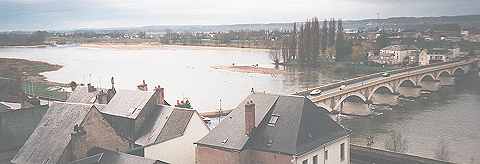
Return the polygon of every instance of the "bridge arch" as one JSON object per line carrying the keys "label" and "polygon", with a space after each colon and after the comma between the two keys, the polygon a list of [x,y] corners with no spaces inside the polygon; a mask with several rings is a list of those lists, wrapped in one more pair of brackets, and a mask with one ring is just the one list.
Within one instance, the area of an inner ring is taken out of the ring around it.
{"label": "bridge arch", "polygon": [[447,77],[451,76],[451,73],[449,71],[445,70],[441,71],[437,76],[436,79],[440,79],[440,77]]}
{"label": "bridge arch", "polygon": [[427,79],[436,80],[435,78],[432,74],[428,73],[429,74],[425,74],[420,77],[418,81],[418,83],[420,83],[425,80]]}
{"label": "bridge arch", "polygon": [[338,109],[343,102],[348,99],[359,99],[363,101],[365,103],[367,102],[367,98],[363,95],[359,93],[350,93],[352,94],[348,94],[342,97],[336,104],[333,110],[339,111]]}
{"label": "bridge arch", "polygon": [[330,112],[334,111],[332,110],[334,109],[330,109],[332,108],[327,105],[323,103],[315,103],[316,106],[324,109]]}
{"label": "bridge arch", "polygon": [[382,85],[376,86],[372,91],[368,97],[368,100],[372,100],[371,99],[375,94],[378,91],[382,89],[386,89],[387,90],[391,93],[393,93],[391,94],[395,93],[395,90],[389,85],[384,84]]}
{"label": "bridge arch", "polygon": [[459,67],[455,68],[452,72],[454,73],[451,73],[455,76],[459,75],[463,75],[463,74],[467,73],[463,67]]}
{"label": "bridge arch", "polygon": [[404,79],[400,81],[396,89],[398,90],[400,87],[415,87],[417,85],[415,81],[410,79]]}

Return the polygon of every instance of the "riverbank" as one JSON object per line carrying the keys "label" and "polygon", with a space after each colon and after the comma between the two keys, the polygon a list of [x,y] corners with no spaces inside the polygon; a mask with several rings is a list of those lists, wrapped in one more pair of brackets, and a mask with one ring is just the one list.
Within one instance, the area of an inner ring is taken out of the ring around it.
{"label": "riverbank", "polygon": [[106,48],[127,49],[139,49],[154,48],[158,48],[166,46],[173,46],[192,47],[201,47],[222,48],[230,48],[249,49],[268,50],[268,47],[256,46],[241,46],[226,44],[165,44],[158,42],[91,42],[87,43],[80,43],[79,45],[80,47],[93,48]]}
{"label": "riverbank", "polygon": [[0,48],[45,48],[49,46],[50,45],[46,45],[42,44],[43,45],[27,45],[29,46],[25,45],[16,45],[6,46],[4,45],[0,46]]}
{"label": "riverbank", "polygon": [[41,73],[53,71],[56,71],[64,67],[60,65],[51,64],[44,62],[38,61],[34,61],[22,59],[6,58],[0,58],[0,76],[5,78],[16,79],[19,75],[23,76],[26,81],[38,82],[42,82],[55,83],[55,82],[46,81],[46,77]]}
{"label": "riverbank", "polygon": [[[64,100],[69,94],[60,88],[68,87],[67,84],[49,81],[46,78],[42,73],[53,71],[56,71],[62,68],[63,66],[51,64],[45,62],[25,60],[25,59],[4,58],[0,58],[0,100],[4,101],[15,102],[21,102],[23,98],[19,96],[19,92],[22,92],[28,95],[33,96],[31,95],[38,96],[44,98],[48,98],[58,100]],[[17,81],[18,79],[22,79],[21,81]]]}

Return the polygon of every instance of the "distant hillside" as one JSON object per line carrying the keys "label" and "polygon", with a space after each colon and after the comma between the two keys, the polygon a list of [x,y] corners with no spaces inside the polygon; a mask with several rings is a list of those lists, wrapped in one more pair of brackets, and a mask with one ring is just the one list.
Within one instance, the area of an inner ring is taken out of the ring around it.
{"label": "distant hillside", "polygon": [[[411,29],[409,28],[420,29],[427,28],[433,25],[440,24],[457,24],[467,28],[480,26],[480,15],[466,15],[464,16],[452,16],[430,17],[396,17],[384,19],[347,20],[343,22],[346,29],[371,29],[380,26],[386,28],[396,28]],[[210,32],[247,30],[275,30],[292,29],[292,23],[270,23],[268,24],[245,24],[223,25],[168,25],[150,26],[130,28],[120,28],[98,29],[84,29],[78,31],[136,31],[159,32],[171,31],[176,32]]]}

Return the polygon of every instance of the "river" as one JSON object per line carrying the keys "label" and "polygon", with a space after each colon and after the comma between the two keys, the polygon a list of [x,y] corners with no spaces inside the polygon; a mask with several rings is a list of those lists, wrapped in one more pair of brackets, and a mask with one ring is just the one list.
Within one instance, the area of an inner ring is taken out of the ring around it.
{"label": "river", "polygon": [[[330,71],[321,71],[309,69],[288,69],[282,74],[265,74],[232,72],[224,70],[214,69],[210,66],[227,65],[253,65],[257,64],[261,67],[273,68],[266,50],[227,48],[199,47],[166,46],[157,48],[133,49],[92,48],[80,47],[46,48],[0,48],[0,57],[27,59],[47,62],[65,66],[58,71],[43,73],[49,80],[63,83],[74,81],[93,84],[105,88],[110,87],[110,77],[115,77],[115,87],[122,89],[134,89],[144,79],[149,86],[160,85],[166,89],[166,100],[173,103],[178,99],[186,97],[190,99],[194,108],[201,112],[215,110],[221,105],[223,109],[230,109],[237,105],[243,98],[247,96],[253,87],[258,92],[265,91],[271,93],[286,94],[349,77],[355,76],[348,74],[339,75]],[[374,136],[374,147],[383,148],[385,139],[391,131],[398,131],[405,137],[408,143],[408,153],[432,158],[440,140],[447,141],[452,161],[462,163],[470,163],[471,158],[475,158],[476,163],[480,162],[480,93],[479,80],[475,78],[455,87],[444,88],[439,92],[434,94],[426,101],[420,101],[405,103],[401,107],[388,111],[384,111],[384,116],[372,118],[349,118],[342,120],[342,124],[353,130],[352,143],[365,145],[367,136]]]}

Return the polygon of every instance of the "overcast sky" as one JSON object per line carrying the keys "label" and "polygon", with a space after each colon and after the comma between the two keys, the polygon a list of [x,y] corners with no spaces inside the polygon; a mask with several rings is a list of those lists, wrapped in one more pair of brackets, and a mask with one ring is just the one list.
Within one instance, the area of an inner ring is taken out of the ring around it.
{"label": "overcast sky", "polygon": [[260,23],[268,23],[302,21],[308,17],[317,16],[322,19],[331,17],[347,19],[355,19],[376,18],[376,13],[380,13],[381,18],[401,16],[431,16],[454,15],[480,14],[480,0],[142,0],[20,0],[0,0],[0,31],[11,30],[65,30],[85,28],[126,27],[152,25],[198,25]]}

